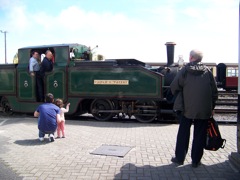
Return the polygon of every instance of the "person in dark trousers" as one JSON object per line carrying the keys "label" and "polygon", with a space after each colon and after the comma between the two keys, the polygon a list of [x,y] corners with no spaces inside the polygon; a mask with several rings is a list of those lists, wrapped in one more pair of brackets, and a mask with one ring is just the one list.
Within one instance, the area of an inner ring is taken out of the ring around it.
{"label": "person in dark trousers", "polygon": [[198,50],[193,50],[190,52],[189,63],[180,70],[170,86],[173,95],[180,93],[179,99],[178,97],[175,102],[175,107],[182,111],[181,113],[176,145],[175,153],[175,157],[172,158],[171,161],[179,165],[183,165],[188,150],[190,134],[190,129],[193,122],[194,124],[194,129],[192,146],[191,155],[192,163],[192,167],[197,168],[201,163],[201,158],[202,158],[206,141],[206,137],[208,124],[208,119],[212,116],[216,101],[218,97],[218,93],[217,89],[216,82],[212,73],[206,66],[201,63],[203,57],[202,53]]}
{"label": "person in dark trousers", "polygon": [[60,108],[54,104],[54,98],[53,94],[49,93],[46,96],[46,102],[42,104],[39,106],[38,107],[34,113],[34,117],[38,117],[38,123],[39,135],[39,139],[40,141],[44,141],[44,137],[46,133],[47,134],[49,135],[49,141],[53,142],[54,140],[54,132],[56,131],[57,127],[57,123],[59,123],[61,122],[60,115]]}
{"label": "person in dark trousers", "polygon": [[32,77],[35,77],[36,83],[36,98],[38,102],[40,101],[41,97],[41,81],[38,77],[38,76],[40,69],[40,64],[39,53],[37,51],[33,51],[32,54],[32,55],[29,61],[29,72]]}
{"label": "person in dark trousers", "polygon": [[39,79],[39,90],[40,98],[40,102],[44,102],[44,82],[45,72],[49,72],[52,71],[53,67],[53,61],[52,63],[53,56],[52,52],[49,50],[47,50],[45,54],[45,56],[41,64],[41,66],[40,70],[37,74],[37,78]]}

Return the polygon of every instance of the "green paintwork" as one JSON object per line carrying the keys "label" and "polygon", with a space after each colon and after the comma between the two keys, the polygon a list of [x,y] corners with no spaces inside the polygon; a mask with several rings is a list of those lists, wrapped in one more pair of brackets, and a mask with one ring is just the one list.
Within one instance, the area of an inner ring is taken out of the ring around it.
{"label": "green paintwork", "polygon": [[65,73],[65,68],[55,68],[53,72],[49,74],[47,74],[46,78],[46,82],[49,82],[47,83],[46,84],[46,92],[50,92],[53,93],[56,98],[60,98],[64,100],[64,102],[67,98],[66,91],[66,81],[65,77],[66,71]]}
{"label": "green paintwork", "polygon": [[[11,105],[12,109],[14,109],[15,112],[19,112],[32,113],[36,110],[39,105],[43,103],[39,102],[19,102],[15,96],[6,96],[8,100]],[[69,114],[71,114],[75,113],[77,107],[79,102],[79,99],[77,98],[70,98],[69,97],[68,102],[72,104],[71,105],[69,110]]]}
{"label": "green paintwork", "polygon": [[28,72],[25,71],[27,70],[19,70],[17,74],[18,74],[18,99],[21,100],[28,100],[35,101],[35,78],[30,76]]}
{"label": "green paintwork", "polygon": [[[96,68],[92,67],[83,69],[81,68],[71,68],[69,71],[69,78],[68,82],[70,82],[69,89],[69,95],[85,96],[116,97],[120,98],[123,97],[137,97],[142,96],[140,97],[157,98],[162,98],[162,93],[161,91],[162,87],[161,76],[151,72],[142,67],[128,68],[117,68],[113,67],[103,68]],[[94,84],[94,80],[129,80],[129,85],[102,85]]]}
{"label": "green paintwork", "polygon": [[22,112],[29,113],[33,113],[36,109],[41,103],[39,102],[28,102],[20,101],[14,96],[6,96],[12,109],[16,112]]}
{"label": "green paintwork", "polygon": [[67,46],[62,46],[64,47],[59,47],[54,49],[55,51],[55,65],[58,66],[62,67],[67,65],[69,56],[69,47]]}
{"label": "green paintwork", "polygon": [[[23,50],[23,52],[21,51],[19,51],[20,58],[19,59],[21,63],[17,65],[17,79],[16,77],[17,83],[17,99],[20,101],[36,101],[35,84],[36,84],[35,79],[35,77],[31,77],[29,73],[28,72],[28,65],[29,57],[27,62],[24,60],[27,59],[26,53],[29,56],[30,50]],[[23,63],[24,62],[26,63]]]}
{"label": "green paintwork", "polygon": [[77,110],[78,106],[80,102],[80,99],[78,98],[73,97],[75,98],[68,98],[67,104],[68,103],[70,103],[71,104],[69,110],[69,112],[67,113],[71,114],[75,113]]}
{"label": "green paintwork", "polygon": [[15,69],[0,69],[0,83],[1,81],[0,90],[0,94],[14,94],[16,93],[15,88],[16,80],[15,82],[16,73]]}

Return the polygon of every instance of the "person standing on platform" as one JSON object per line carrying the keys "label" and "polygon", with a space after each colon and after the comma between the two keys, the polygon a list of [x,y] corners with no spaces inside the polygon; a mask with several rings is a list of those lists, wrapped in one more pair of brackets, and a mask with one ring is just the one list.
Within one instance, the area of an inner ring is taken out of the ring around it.
{"label": "person standing on platform", "polygon": [[208,120],[213,114],[213,110],[215,106],[215,103],[218,97],[218,93],[217,89],[216,82],[212,73],[203,63],[201,63],[203,56],[202,52],[198,50],[191,50],[189,58],[189,63],[180,70],[170,86],[173,95],[178,93],[182,93],[181,99],[174,103],[182,104],[182,108],[180,108],[182,111],[177,137],[176,147],[175,152],[175,157],[172,158],[171,161],[179,165],[183,165],[188,150],[190,134],[190,129],[193,122],[194,124],[194,129],[192,147],[191,155],[192,163],[192,167],[197,168],[201,163],[201,158],[202,158],[206,141],[206,137],[208,124]]}
{"label": "person standing on platform", "polygon": [[66,106],[66,108],[64,108],[63,100],[61,99],[56,99],[55,103],[60,109],[60,118],[61,122],[58,123],[57,132],[57,138],[60,138],[61,136],[61,132],[62,134],[62,138],[65,138],[65,115],[63,115],[69,111],[69,108],[70,104],[69,102]]}

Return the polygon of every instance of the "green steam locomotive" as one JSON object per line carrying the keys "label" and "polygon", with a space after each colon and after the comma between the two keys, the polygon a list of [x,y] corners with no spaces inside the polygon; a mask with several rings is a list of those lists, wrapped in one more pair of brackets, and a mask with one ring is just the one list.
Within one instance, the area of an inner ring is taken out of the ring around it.
{"label": "green steam locomotive", "polygon": [[[44,54],[46,50],[50,50],[54,54],[53,70],[45,74],[44,81],[44,93],[53,93],[55,98],[61,98],[66,103],[71,103],[70,109],[67,115],[81,115],[87,113],[92,114],[94,118],[100,121],[105,121],[117,116],[130,117],[134,116],[139,122],[150,122],[161,117],[162,113],[169,111],[163,107],[166,102],[164,92],[165,85],[164,82],[164,74],[151,70],[145,66],[145,63],[134,59],[112,59],[97,61],[92,61],[91,52],[87,46],[79,44],[58,44],[56,45],[50,45],[26,47],[18,49],[18,64],[6,64],[0,65],[0,101],[1,110],[8,115],[14,112],[30,113],[34,112],[36,108],[41,102],[36,102],[36,80],[29,73],[28,69],[30,56],[33,51],[37,51],[40,54]],[[84,59],[82,57],[88,51],[88,57]],[[174,44],[169,43],[167,47],[173,48]],[[75,53],[72,58],[70,53]]]}

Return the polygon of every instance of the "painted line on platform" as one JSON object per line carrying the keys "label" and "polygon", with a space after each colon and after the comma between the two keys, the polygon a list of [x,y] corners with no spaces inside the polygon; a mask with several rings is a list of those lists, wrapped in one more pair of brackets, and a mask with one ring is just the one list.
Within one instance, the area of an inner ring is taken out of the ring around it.
{"label": "painted line on platform", "polygon": [[4,120],[0,123],[0,127],[1,126],[7,121],[9,120],[7,119],[5,120]]}

